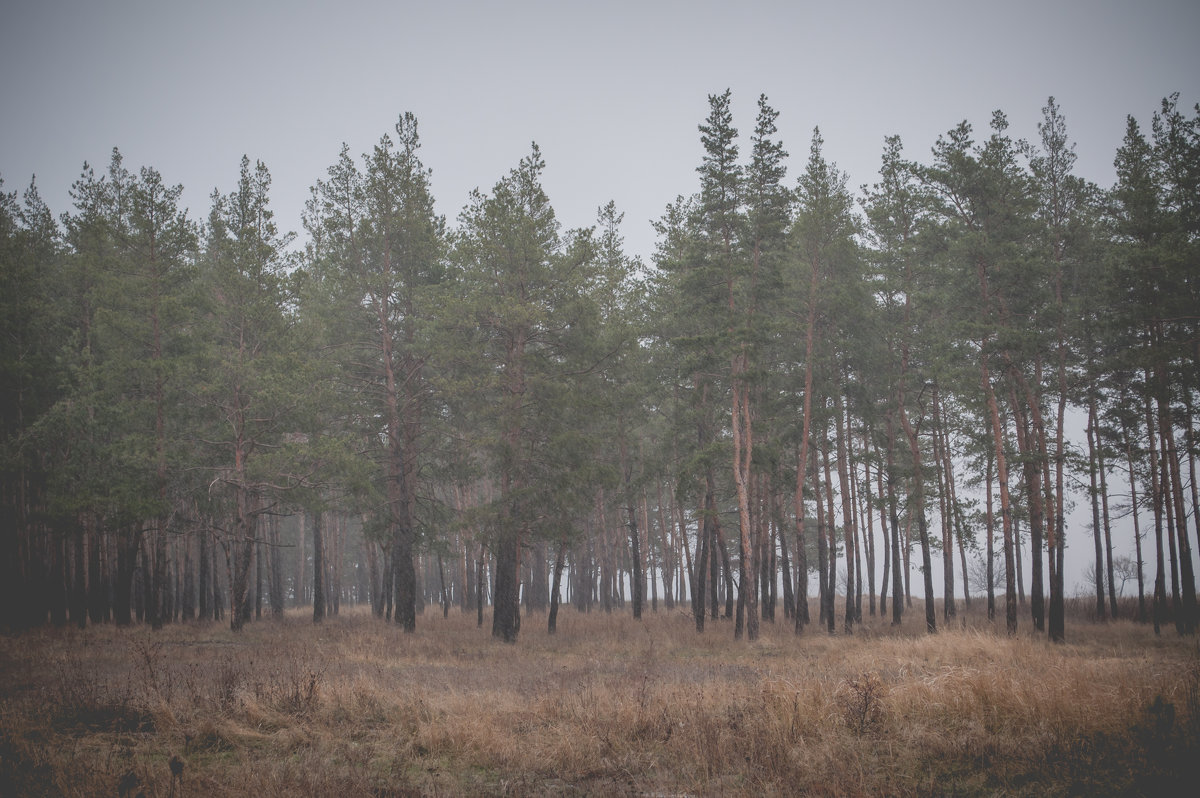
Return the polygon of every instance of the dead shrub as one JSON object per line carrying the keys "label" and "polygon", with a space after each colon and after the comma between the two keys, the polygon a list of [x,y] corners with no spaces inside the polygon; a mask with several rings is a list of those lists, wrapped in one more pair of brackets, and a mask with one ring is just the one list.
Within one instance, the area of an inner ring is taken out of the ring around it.
{"label": "dead shrub", "polygon": [[840,712],[840,719],[853,734],[860,736],[871,734],[878,730],[885,719],[887,712],[886,701],[888,690],[877,674],[872,672],[865,672],[856,677],[842,682],[838,687],[835,694],[835,700]]}
{"label": "dead shrub", "polygon": [[129,646],[134,665],[133,669],[136,681],[148,694],[152,694],[170,704],[173,698],[175,683],[173,671],[164,660],[164,643],[160,640],[154,640],[144,637],[136,637],[131,641]]}

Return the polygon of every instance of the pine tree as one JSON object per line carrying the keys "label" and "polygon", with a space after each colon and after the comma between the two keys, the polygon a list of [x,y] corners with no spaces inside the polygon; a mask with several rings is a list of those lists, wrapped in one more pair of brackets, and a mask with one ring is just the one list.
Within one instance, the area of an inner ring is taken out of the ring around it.
{"label": "pine tree", "polygon": [[[420,160],[417,118],[406,112],[395,125],[395,141],[385,134],[358,170],[345,147],[325,180],[317,182],[305,222],[314,238],[310,253],[312,268],[328,282],[334,308],[346,322],[339,325],[331,344],[348,353],[351,365],[341,375],[347,397],[366,397],[358,419],[367,425],[359,432],[379,466],[383,512],[384,541],[389,548],[396,621],[408,632],[415,630],[417,595],[413,560],[418,539],[418,475],[429,440],[424,420],[428,391],[424,368],[430,352],[428,297],[444,277],[444,220],[434,212],[429,173]],[[382,430],[370,426],[375,418],[382,419]]]}
{"label": "pine tree", "polygon": [[[795,517],[798,551],[806,548],[804,492],[812,436],[829,424],[825,417],[830,391],[841,390],[825,382],[834,380],[833,366],[837,353],[832,345],[836,335],[839,308],[854,303],[857,255],[853,242],[857,227],[853,214],[853,202],[846,187],[847,176],[825,159],[820,131],[814,129],[806,168],[795,189],[796,211],[790,232],[792,253],[791,266],[785,279],[803,325],[803,353],[796,353],[792,358],[802,364],[803,378],[798,410],[802,420],[798,442]],[[830,619],[836,585],[822,576],[823,617]],[[836,548],[829,550],[830,562],[819,562],[819,574],[835,566]],[[804,603],[807,591],[806,575],[802,572],[798,600]],[[804,611],[798,606],[796,631],[800,631],[807,619]],[[823,551],[821,523],[818,519],[818,555]],[[853,550],[847,549],[848,562],[852,562]],[[835,525],[832,517],[829,521],[831,531]]]}
{"label": "pine tree", "polygon": [[555,520],[571,514],[568,508],[582,500],[558,457],[572,455],[567,441],[574,436],[570,396],[578,389],[580,372],[575,345],[587,339],[588,320],[596,317],[589,287],[597,268],[590,233],[563,235],[540,181],[545,165],[536,143],[528,156],[494,186],[490,195],[476,191],[460,215],[453,257],[461,300],[450,323],[457,337],[448,355],[455,367],[443,392],[457,396],[455,411],[470,421],[476,444],[473,456],[484,457],[497,489],[487,520],[495,562],[493,636],[515,643],[520,629],[520,581],[522,552],[536,540],[557,539],[562,531]]}
{"label": "pine tree", "polygon": [[279,235],[269,205],[270,173],[260,160],[252,169],[249,158],[243,156],[237,188],[227,196],[215,192],[205,234],[201,271],[205,316],[193,389],[204,426],[197,434],[213,467],[212,487],[226,500],[224,529],[232,555],[230,627],[237,632],[251,619],[254,605],[251,584],[251,568],[259,535],[259,520],[285,492],[306,481],[289,456],[302,426],[297,416],[313,384],[291,316],[293,302],[287,276],[291,235]]}
{"label": "pine tree", "polygon": [[901,138],[893,136],[885,139],[880,171],[880,182],[864,192],[870,256],[879,279],[878,296],[890,367],[882,368],[876,375],[886,375],[886,385],[875,384],[881,395],[877,401],[885,408],[886,502],[890,532],[890,563],[892,567],[892,624],[900,625],[903,613],[903,592],[898,499],[896,487],[905,472],[914,480],[921,477],[914,469],[902,469],[896,460],[897,432],[900,414],[904,412],[902,389],[913,368],[913,349],[921,345],[917,335],[923,324],[923,309],[917,304],[923,279],[918,271],[922,258],[921,232],[929,214],[929,199],[918,180],[918,166],[904,159]]}

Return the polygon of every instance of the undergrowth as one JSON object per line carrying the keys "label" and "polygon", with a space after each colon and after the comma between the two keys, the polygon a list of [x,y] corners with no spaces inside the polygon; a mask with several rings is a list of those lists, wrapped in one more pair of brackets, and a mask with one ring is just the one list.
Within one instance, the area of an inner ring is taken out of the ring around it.
{"label": "undergrowth", "polygon": [[426,613],[413,635],[358,611],[314,625],[299,615],[252,624],[237,636],[217,625],[179,624],[154,633],[144,629],[43,630],[0,640],[0,795],[170,795],[174,756],[177,794],[196,795],[829,795],[1187,795],[1200,751],[1200,652],[1196,641],[1125,622],[1072,626],[1068,643],[1059,646],[1027,633],[1010,638],[981,619],[962,617],[957,627],[931,636],[868,619],[851,637],[764,623],[759,641],[734,642],[728,622],[713,622],[702,636],[679,612],[650,614],[645,620],[564,610],[551,637],[530,617],[516,645],[498,643],[468,615]]}

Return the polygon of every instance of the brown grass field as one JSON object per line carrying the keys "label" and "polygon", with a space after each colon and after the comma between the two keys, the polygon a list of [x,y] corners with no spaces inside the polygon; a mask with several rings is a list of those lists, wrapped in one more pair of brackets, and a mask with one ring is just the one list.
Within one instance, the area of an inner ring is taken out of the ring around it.
{"label": "brown grass field", "polygon": [[[1123,621],[1101,624],[1069,619],[1066,644],[1054,645],[1031,633],[1027,614],[1013,639],[972,613],[932,637],[925,635],[919,605],[898,632],[882,619],[868,619],[851,637],[764,623],[761,638],[753,644],[733,641],[730,621],[711,622],[702,636],[684,613],[660,611],[637,623],[624,613],[580,615],[564,608],[555,637],[545,634],[545,616],[527,617],[517,645],[498,643],[468,615],[427,610],[412,636],[356,610],[315,626],[301,614],[253,623],[237,636],[222,625],[177,624],[159,631],[100,627],[38,631],[0,639],[0,796],[146,796],[763,795],[865,796],[870,795],[1197,795],[1200,768],[1200,649],[1196,639]],[[171,757],[182,759],[181,779],[172,778]]]}

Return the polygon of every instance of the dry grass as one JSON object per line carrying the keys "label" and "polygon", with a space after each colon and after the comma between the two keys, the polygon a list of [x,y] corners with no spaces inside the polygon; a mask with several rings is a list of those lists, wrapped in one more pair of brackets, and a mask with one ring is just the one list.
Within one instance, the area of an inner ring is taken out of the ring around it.
{"label": "dry grass", "polygon": [[516,646],[496,642],[468,616],[426,613],[413,636],[356,612],[315,627],[301,616],[253,624],[238,636],[217,625],[179,625],[161,630],[48,630],[0,640],[0,795],[118,795],[121,781],[148,796],[171,795],[170,757],[183,757],[182,794],[192,796],[399,795],[1190,795],[1200,748],[1200,651],[1195,640],[1125,622],[1069,625],[1069,643],[1057,646],[1024,632],[1012,639],[970,616],[935,636],[921,635],[919,613],[898,633],[881,620],[862,625],[851,638],[812,630],[797,638],[786,626],[765,624],[759,642],[735,643],[725,621],[696,636],[689,617],[661,612],[636,623],[626,616],[578,615],[564,609],[556,637],[544,634],[544,617],[530,617]]}

